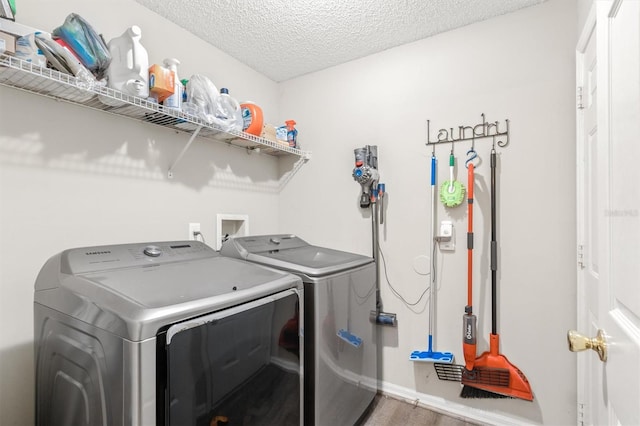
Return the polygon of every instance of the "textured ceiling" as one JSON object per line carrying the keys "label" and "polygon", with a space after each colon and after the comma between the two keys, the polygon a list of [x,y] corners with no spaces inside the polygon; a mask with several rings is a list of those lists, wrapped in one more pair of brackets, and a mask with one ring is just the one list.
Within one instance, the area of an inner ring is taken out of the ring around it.
{"label": "textured ceiling", "polygon": [[263,0],[135,0],[140,4],[175,23],[257,71],[278,82],[336,65],[439,33],[540,3],[546,0]]}

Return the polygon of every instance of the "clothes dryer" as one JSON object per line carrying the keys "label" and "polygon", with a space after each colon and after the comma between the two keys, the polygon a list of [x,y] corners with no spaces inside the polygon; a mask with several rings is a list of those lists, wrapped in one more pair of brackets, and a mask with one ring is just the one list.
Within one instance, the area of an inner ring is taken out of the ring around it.
{"label": "clothes dryer", "polygon": [[304,425],[330,426],[337,425],[350,426],[356,424],[372,402],[377,391],[377,356],[375,324],[370,321],[370,313],[376,309],[376,271],[373,259],[362,255],[311,245],[295,235],[281,234],[232,238],[222,244],[221,254],[276,268],[299,275],[304,283]]}
{"label": "clothes dryer", "polygon": [[54,256],[45,263],[36,280],[34,298],[35,371],[36,385],[36,425],[207,425],[227,420],[229,424],[277,424],[302,425],[302,340],[297,319],[303,312],[301,306],[302,282],[297,276],[221,256],[211,248],[197,241],[102,246],[71,249]]}

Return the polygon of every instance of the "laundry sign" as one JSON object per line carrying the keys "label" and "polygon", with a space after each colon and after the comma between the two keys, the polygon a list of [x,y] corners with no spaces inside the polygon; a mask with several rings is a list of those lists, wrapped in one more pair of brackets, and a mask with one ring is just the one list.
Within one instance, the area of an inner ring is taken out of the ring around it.
{"label": "laundry sign", "polygon": [[481,115],[482,120],[479,124],[472,125],[444,128],[439,129],[433,136],[430,130],[430,120],[427,120],[427,145],[441,143],[449,143],[479,139],[484,138],[493,137],[498,146],[503,147],[509,143],[509,120],[505,119],[502,125],[498,120],[494,122],[487,122],[484,112]]}

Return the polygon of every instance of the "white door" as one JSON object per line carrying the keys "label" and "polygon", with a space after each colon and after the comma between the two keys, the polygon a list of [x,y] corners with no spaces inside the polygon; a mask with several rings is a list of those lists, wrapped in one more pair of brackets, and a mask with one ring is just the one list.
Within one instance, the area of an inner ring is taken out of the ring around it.
{"label": "white door", "polygon": [[[586,339],[574,334],[569,338],[574,350],[599,348],[600,354],[589,351],[576,354],[578,369],[578,424],[611,425],[640,425],[640,0],[605,1],[597,0],[578,45],[577,67],[578,103],[577,179],[578,191],[578,330]],[[597,337],[600,329],[602,339]]]}

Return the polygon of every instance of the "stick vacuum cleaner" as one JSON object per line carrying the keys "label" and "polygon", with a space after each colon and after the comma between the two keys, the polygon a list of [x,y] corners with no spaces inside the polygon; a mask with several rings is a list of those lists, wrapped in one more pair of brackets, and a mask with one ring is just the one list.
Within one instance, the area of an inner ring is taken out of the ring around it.
{"label": "stick vacuum cleaner", "polygon": [[382,211],[385,189],[385,185],[379,182],[378,161],[377,146],[371,146],[367,145],[362,148],[357,148],[354,150],[355,160],[355,166],[352,173],[353,179],[361,185],[360,208],[371,208],[372,212],[373,257],[376,268],[376,310],[370,312],[370,321],[381,325],[396,326],[396,314],[382,312],[382,303],[380,295],[379,248],[379,223],[382,223]]}

